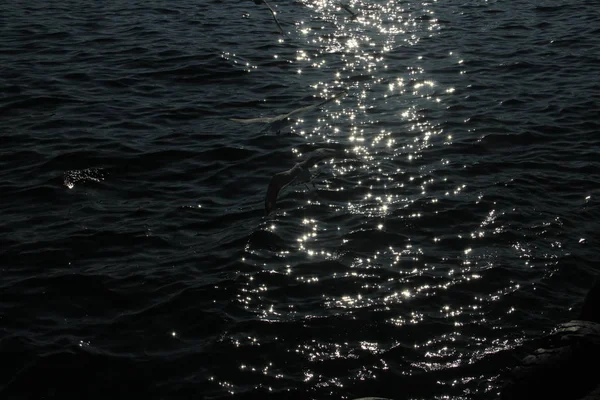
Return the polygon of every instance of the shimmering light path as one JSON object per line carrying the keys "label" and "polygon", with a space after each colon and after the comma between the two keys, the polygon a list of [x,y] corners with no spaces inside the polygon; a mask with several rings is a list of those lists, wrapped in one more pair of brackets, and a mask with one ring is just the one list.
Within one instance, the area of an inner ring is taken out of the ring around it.
{"label": "shimmering light path", "polygon": [[[359,165],[341,162],[332,164],[316,192],[300,188],[285,195],[282,210],[256,228],[277,237],[277,241],[249,241],[241,261],[252,268],[245,272],[246,284],[237,296],[240,306],[261,320],[250,324],[252,331],[276,332],[282,324],[289,336],[265,336],[234,342],[241,348],[258,345],[277,348],[282,360],[268,359],[269,367],[279,371],[271,388],[293,387],[301,382],[319,393],[353,393],[346,388],[371,380],[370,388],[382,388],[372,395],[392,395],[402,387],[393,384],[394,376],[419,376],[431,387],[415,390],[415,397],[493,390],[498,367],[469,368],[503,350],[510,350],[523,341],[510,322],[516,303],[498,308],[498,301],[518,293],[524,282],[529,288],[555,271],[564,250],[550,239],[534,245],[518,231],[556,224],[550,216],[522,226],[508,202],[510,181],[501,176],[483,186],[475,169],[486,159],[463,145],[485,142],[486,134],[477,133],[468,104],[459,107],[471,86],[469,62],[475,63],[476,53],[454,44],[445,29],[452,29],[452,21],[439,22],[438,11],[449,12],[436,2],[350,2],[355,18],[340,8],[337,2],[313,1],[286,17],[295,19],[295,28],[284,42],[298,47],[290,70],[300,75],[318,97],[344,87],[351,95],[330,107],[316,120],[296,122],[291,131],[305,139],[296,147],[330,142],[341,143],[362,161]],[[447,40],[446,45],[434,50],[430,44]],[[511,278],[507,270],[521,271]],[[291,57],[275,54],[274,59]]]}

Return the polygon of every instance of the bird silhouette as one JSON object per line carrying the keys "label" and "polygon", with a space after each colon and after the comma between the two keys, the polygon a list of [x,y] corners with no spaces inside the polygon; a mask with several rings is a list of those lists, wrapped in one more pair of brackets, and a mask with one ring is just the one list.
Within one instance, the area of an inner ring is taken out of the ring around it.
{"label": "bird silhouette", "polygon": [[230,118],[231,121],[245,124],[260,123],[266,124],[261,133],[269,131],[273,131],[279,134],[282,129],[293,122],[292,117],[308,112],[326,104],[339,98],[343,95],[349,92],[345,90],[336,95],[317,104],[299,108],[290,112],[278,115],[274,117],[263,117],[247,119]]}
{"label": "bird silhouette", "polygon": [[[339,6],[350,14],[353,19],[357,17],[358,15],[351,9],[349,5],[341,2],[337,4],[339,5]],[[256,1],[258,0],[254,0]]]}
{"label": "bird silhouette", "polygon": [[279,192],[285,187],[291,184],[297,184],[310,182],[312,176],[309,170],[312,166],[325,159],[338,157],[344,154],[342,150],[326,148],[320,148],[308,154],[306,158],[288,170],[274,174],[269,183],[267,190],[265,201],[265,205],[266,215],[269,215],[275,206]]}

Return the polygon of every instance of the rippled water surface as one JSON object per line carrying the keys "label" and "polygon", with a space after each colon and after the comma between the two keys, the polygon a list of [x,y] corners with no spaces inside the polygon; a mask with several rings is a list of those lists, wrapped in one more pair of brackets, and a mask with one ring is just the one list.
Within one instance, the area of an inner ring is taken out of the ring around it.
{"label": "rippled water surface", "polygon": [[[285,33],[281,36],[268,7],[249,1],[19,1],[3,4],[0,16],[0,182],[2,227],[0,231],[0,388],[4,398],[128,398],[132,395],[163,399],[328,398],[349,399],[368,395],[401,399],[494,399],[506,370],[531,338],[574,316],[597,268],[600,197],[600,16],[596,1],[449,1],[348,0],[269,1]],[[265,216],[265,194],[272,175],[288,170],[319,147],[338,151],[311,168],[312,181],[284,186],[271,213]],[[303,107],[310,107],[282,123],[244,123],[233,119],[273,118]]]}

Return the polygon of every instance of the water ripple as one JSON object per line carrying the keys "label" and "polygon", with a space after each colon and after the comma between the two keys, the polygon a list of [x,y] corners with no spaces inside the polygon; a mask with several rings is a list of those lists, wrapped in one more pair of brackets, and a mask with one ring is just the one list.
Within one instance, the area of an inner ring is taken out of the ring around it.
{"label": "water ripple", "polygon": [[[108,3],[76,2],[8,5],[1,18],[0,113],[3,117],[0,191],[3,195],[0,246],[2,281],[0,349],[10,356],[1,370],[0,391],[5,396],[43,397],[73,392],[86,399],[134,390],[151,398],[227,397],[350,398],[365,396],[430,398],[496,398],[502,371],[524,351],[528,340],[562,320],[570,319],[596,270],[599,169],[598,14],[589,1],[504,4],[498,1],[451,4],[390,1],[308,1],[290,3],[270,1],[285,32],[280,36],[267,7],[249,2]],[[265,217],[264,200],[270,177],[294,166],[299,157],[321,147],[345,150],[345,156],[311,168],[314,183],[283,188],[275,212]],[[330,97],[344,89],[348,95],[294,119],[279,135],[229,120],[279,115]]]}

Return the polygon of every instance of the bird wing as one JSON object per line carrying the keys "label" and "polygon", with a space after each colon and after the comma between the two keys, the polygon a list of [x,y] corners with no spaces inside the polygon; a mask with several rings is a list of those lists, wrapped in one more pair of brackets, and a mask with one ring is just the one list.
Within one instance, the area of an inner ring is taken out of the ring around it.
{"label": "bird wing", "polygon": [[267,6],[271,13],[273,18],[277,25],[280,32],[280,34],[284,34],[284,31],[279,22],[274,11],[271,7],[266,1],[267,0],[263,0],[263,3]]}
{"label": "bird wing", "polygon": [[286,171],[274,174],[269,183],[267,190],[265,201],[265,207],[267,216],[275,206],[278,195],[281,189],[290,184],[304,182],[309,180],[311,176],[306,176],[310,167],[322,160],[332,157],[341,156],[345,153],[342,149],[320,148],[313,151],[306,157],[304,161],[298,163],[292,168]]}
{"label": "bird wing", "polygon": [[230,118],[231,121],[236,122],[248,124],[255,123],[271,123],[277,119],[275,118],[265,117],[260,117],[262,118],[241,119],[234,118]]}
{"label": "bird wing", "polygon": [[231,121],[236,122],[247,124],[256,123],[272,124],[278,121],[282,121],[287,119],[295,115],[301,114],[312,110],[341,97],[343,94],[347,94],[347,90],[345,90],[328,99],[324,100],[319,103],[297,109],[285,114],[281,114],[274,117],[265,117],[246,119],[230,118]]}
{"label": "bird wing", "polygon": [[316,104],[300,108],[292,111],[287,114],[285,114],[281,117],[288,118],[289,118],[295,115],[307,112],[317,108],[326,104],[341,97],[341,95],[346,94],[347,94],[347,90],[345,90],[328,99],[326,99]]}
{"label": "bird wing", "polygon": [[275,206],[279,192],[283,186],[279,182],[276,178],[278,174],[275,174],[271,179],[268,186],[266,195],[265,200],[265,207],[267,216]]}
{"label": "bird wing", "polygon": [[295,115],[301,114],[309,111],[318,107],[324,103],[322,101],[321,103],[304,107],[294,110],[282,116],[284,118],[289,118]]}
{"label": "bird wing", "polygon": [[266,212],[268,215],[274,207],[276,203],[278,195],[281,189],[286,186],[293,182],[303,170],[297,163],[293,168],[279,173],[274,174],[269,183],[267,190],[265,201],[265,206]]}
{"label": "bird wing", "polygon": [[339,3],[340,7],[344,9],[346,11],[352,15],[352,17],[356,17],[358,15],[350,9],[349,5],[343,3]]}

